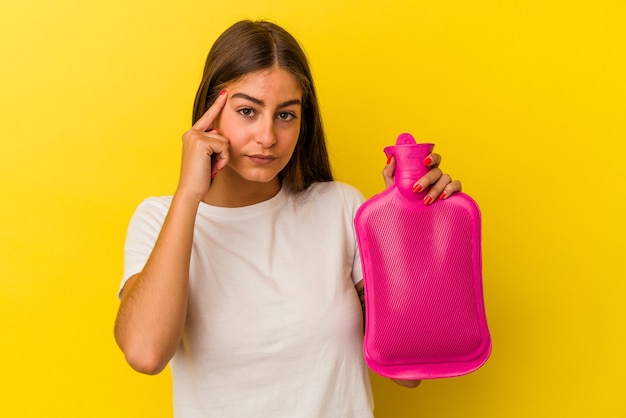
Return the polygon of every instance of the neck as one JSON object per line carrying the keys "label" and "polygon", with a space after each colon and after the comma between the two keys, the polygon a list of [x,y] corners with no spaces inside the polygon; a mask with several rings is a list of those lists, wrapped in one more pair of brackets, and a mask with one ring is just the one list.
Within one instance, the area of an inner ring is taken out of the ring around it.
{"label": "neck", "polygon": [[248,181],[226,168],[213,179],[209,191],[202,201],[212,206],[227,207],[241,207],[253,205],[270,199],[276,195],[281,189],[280,181],[276,178],[269,182],[254,182]]}

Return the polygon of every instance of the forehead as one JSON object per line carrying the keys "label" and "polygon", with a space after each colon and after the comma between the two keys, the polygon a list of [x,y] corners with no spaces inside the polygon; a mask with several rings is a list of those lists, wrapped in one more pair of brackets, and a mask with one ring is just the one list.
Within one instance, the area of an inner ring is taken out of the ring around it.
{"label": "forehead", "polygon": [[301,99],[302,95],[302,90],[295,76],[285,69],[278,67],[271,68],[249,73],[238,79],[228,86],[229,95],[240,92],[262,99],[266,99],[276,96],[280,101],[296,99]]}

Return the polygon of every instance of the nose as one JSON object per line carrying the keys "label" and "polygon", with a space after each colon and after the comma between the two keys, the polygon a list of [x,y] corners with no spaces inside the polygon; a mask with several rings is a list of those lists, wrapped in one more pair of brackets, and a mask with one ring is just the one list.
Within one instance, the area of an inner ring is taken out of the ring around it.
{"label": "nose", "polygon": [[274,127],[275,129],[273,117],[272,119],[263,122],[258,133],[256,142],[260,144],[265,148],[269,148],[273,146],[277,141],[277,136],[276,138]]}

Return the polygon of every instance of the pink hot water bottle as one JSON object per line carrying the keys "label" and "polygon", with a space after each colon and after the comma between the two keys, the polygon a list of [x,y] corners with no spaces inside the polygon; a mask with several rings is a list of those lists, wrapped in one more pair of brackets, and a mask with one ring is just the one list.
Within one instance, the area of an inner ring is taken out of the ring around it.
{"label": "pink hot water bottle", "polygon": [[479,208],[473,199],[464,193],[456,193],[444,200],[438,200],[428,206],[423,204],[424,192],[413,194],[413,184],[429,170],[422,162],[433,149],[434,144],[417,144],[411,134],[401,134],[394,145],[384,149],[387,156],[393,155],[397,164],[393,186],[366,201],[357,211],[355,224],[364,277],[366,308],[364,355],[368,366],[375,372],[386,377],[401,379],[428,379],[459,376],[475,371],[485,363],[491,353],[491,339],[487,325],[482,284],[481,219]]}

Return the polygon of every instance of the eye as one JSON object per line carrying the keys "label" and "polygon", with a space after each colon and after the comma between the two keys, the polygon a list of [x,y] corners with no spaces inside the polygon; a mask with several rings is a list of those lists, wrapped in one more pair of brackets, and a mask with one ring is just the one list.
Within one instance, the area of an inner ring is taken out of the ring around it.
{"label": "eye", "polygon": [[290,112],[280,112],[279,114],[278,112],[277,118],[283,121],[290,121],[296,118],[296,116],[294,113]]}
{"label": "eye", "polygon": [[251,118],[255,116],[255,113],[253,109],[249,108],[242,108],[238,110],[238,112],[239,114],[246,118]]}

